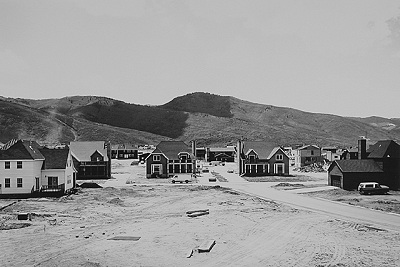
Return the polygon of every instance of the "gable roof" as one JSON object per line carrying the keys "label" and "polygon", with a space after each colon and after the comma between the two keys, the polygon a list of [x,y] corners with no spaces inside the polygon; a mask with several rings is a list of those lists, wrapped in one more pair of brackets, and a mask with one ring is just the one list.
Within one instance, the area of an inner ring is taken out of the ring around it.
{"label": "gable roof", "polygon": [[286,156],[287,158],[288,156],[281,147],[275,147],[271,152],[269,156],[268,155],[268,159],[271,159],[274,155],[275,154],[280,150],[281,150],[282,154]]}
{"label": "gable roof", "polygon": [[111,148],[113,150],[137,150],[139,146],[127,143],[125,144],[120,144],[112,145]]}
{"label": "gable roof", "polygon": [[45,148],[40,150],[40,151],[43,155],[45,158],[45,160],[42,168],[45,169],[65,169],[66,167],[67,162],[69,153],[69,149],[68,148],[64,149],[49,149]]}
{"label": "gable roof", "polygon": [[44,160],[44,156],[39,152],[40,145],[34,141],[23,140],[19,140],[16,142],[7,149],[5,150],[0,150],[0,160]]}
{"label": "gable roof", "polygon": [[383,172],[383,171],[375,161],[371,159],[362,159],[360,160],[337,160],[333,162],[329,168],[329,172],[333,167],[336,164],[343,173],[378,173]]}
{"label": "gable roof", "polygon": [[81,162],[87,161],[91,161],[91,157],[96,150],[101,154],[104,156],[104,161],[108,161],[107,150],[104,141],[78,141],[74,142],[70,142],[70,148],[71,152],[76,159]]}
{"label": "gable roof", "polygon": [[299,148],[296,149],[298,150],[302,150],[310,148],[319,149],[320,149],[318,146],[314,145],[305,145]]}
{"label": "gable roof", "polygon": [[233,147],[210,147],[209,150],[211,152],[235,152],[235,148]]}
{"label": "gable roof", "polygon": [[161,141],[156,147],[156,148],[152,153],[152,154],[157,153],[161,153],[165,155],[168,159],[179,159],[178,154],[182,152],[186,152],[193,156],[192,153],[191,148],[186,144],[182,141]]}
{"label": "gable roof", "polygon": [[268,159],[268,158],[273,150],[277,147],[275,144],[269,142],[261,141],[244,141],[243,144],[243,153],[246,154],[253,150],[258,154],[259,159]]}
{"label": "gable roof", "polygon": [[369,147],[368,151],[369,153],[368,158],[385,158],[387,157],[400,158],[400,145],[395,142],[392,140],[381,140],[383,141],[379,141],[375,144]]}

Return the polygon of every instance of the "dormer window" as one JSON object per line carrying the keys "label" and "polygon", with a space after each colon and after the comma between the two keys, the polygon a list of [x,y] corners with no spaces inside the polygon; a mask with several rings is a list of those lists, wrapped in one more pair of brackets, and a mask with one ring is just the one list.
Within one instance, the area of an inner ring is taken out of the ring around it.
{"label": "dormer window", "polygon": [[160,161],[161,159],[160,155],[153,155],[153,161]]}
{"label": "dormer window", "polygon": [[281,154],[277,154],[276,156],[276,160],[278,160],[282,161],[283,159],[283,155]]}

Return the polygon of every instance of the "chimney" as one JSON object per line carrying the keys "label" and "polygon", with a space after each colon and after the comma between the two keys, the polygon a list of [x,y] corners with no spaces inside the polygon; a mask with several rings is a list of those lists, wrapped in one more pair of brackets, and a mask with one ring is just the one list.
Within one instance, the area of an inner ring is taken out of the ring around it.
{"label": "chimney", "polygon": [[365,159],[367,158],[366,147],[366,140],[363,136],[362,138],[358,140],[358,159]]}
{"label": "chimney", "polygon": [[242,148],[242,141],[240,140],[238,140],[237,145],[237,149],[236,153],[238,165],[238,170],[240,176],[242,173],[242,164],[241,160]]}
{"label": "chimney", "polygon": [[192,153],[196,159],[197,156],[196,149],[196,141],[194,140],[191,141],[192,149]]}

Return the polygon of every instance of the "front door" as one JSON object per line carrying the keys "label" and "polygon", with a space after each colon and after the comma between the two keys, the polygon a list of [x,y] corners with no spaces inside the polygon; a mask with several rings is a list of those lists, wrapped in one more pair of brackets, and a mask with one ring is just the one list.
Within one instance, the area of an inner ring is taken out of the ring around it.
{"label": "front door", "polygon": [[40,184],[39,183],[39,177],[35,177],[35,183],[36,191],[40,190],[39,189]]}
{"label": "front door", "polygon": [[58,177],[53,177],[49,176],[48,179],[48,188],[51,189],[57,189],[58,187]]}
{"label": "front door", "polygon": [[284,174],[284,164],[282,163],[276,163],[274,167],[275,167],[275,174],[281,175]]}

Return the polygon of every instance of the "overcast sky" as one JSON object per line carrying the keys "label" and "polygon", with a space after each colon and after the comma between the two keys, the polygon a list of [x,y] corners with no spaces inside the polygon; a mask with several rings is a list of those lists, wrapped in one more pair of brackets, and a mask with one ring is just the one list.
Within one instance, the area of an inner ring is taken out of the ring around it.
{"label": "overcast sky", "polygon": [[14,1],[0,0],[0,96],[39,99],[81,95],[95,95],[109,97],[130,103],[156,105],[163,104],[178,96],[198,91],[231,96],[257,103],[296,108],[305,111],[334,114],[344,116],[376,116],[400,118],[400,1],[374,0],[289,1],[253,0],[195,0],[154,1],[148,0],[78,0]]}

